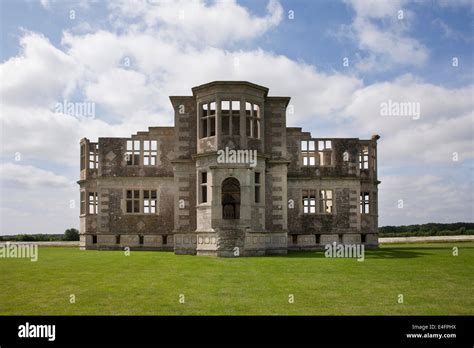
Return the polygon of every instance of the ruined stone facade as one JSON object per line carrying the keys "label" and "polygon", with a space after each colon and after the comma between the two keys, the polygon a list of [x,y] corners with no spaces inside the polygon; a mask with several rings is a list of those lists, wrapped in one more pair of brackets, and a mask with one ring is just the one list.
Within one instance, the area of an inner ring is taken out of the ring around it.
{"label": "ruined stone facade", "polygon": [[128,138],[99,138],[96,144],[85,138],[81,140],[80,196],[81,200],[80,231],[81,248],[90,249],[116,249],[169,250],[179,254],[235,256],[286,254],[288,250],[315,249],[329,243],[363,243],[368,246],[377,246],[378,213],[377,208],[377,135],[366,141],[355,138],[313,138],[309,132],[286,126],[286,112],[290,97],[269,97],[267,88],[247,82],[218,81],[192,88],[192,96],[170,96],[174,111],[175,127],[151,127]]}

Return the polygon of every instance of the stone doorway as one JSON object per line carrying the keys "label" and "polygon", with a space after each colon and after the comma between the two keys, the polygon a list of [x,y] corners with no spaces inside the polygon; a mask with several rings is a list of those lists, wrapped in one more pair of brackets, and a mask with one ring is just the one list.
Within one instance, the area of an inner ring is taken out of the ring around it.
{"label": "stone doorway", "polygon": [[240,183],[236,178],[230,177],[224,180],[222,184],[222,192],[221,196],[222,208],[222,217],[227,220],[238,219],[240,218],[240,201],[241,197],[240,188]]}

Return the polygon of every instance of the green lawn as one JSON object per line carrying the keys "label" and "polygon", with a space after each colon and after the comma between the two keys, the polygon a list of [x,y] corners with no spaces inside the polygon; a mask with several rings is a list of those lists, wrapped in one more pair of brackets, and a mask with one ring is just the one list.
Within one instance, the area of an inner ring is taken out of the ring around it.
{"label": "green lawn", "polygon": [[[0,259],[0,315],[389,315],[474,315],[474,243],[437,243],[435,244],[387,245],[377,250],[366,251],[365,261],[359,263],[354,259],[327,259],[322,252],[297,252],[284,256],[224,259],[211,257],[179,256],[166,252],[144,252],[132,251],[130,257],[119,251],[83,251],[73,248],[40,248],[38,262],[32,262],[28,259]],[[459,256],[452,256],[452,246],[459,246]],[[405,297],[403,305],[396,302],[400,293]],[[76,304],[69,303],[71,293],[76,296]],[[184,294],[185,303],[179,303],[179,294]],[[294,294],[294,303],[288,303],[289,294]]]}

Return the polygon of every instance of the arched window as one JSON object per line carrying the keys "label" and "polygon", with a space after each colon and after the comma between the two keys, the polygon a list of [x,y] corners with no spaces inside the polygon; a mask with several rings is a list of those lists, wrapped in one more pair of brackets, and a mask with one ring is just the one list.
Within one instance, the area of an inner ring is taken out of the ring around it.
{"label": "arched window", "polygon": [[222,186],[222,190],[221,199],[222,205],[223,219],[240,219],[240,183],[236,178],[230,177],[223,181]]}

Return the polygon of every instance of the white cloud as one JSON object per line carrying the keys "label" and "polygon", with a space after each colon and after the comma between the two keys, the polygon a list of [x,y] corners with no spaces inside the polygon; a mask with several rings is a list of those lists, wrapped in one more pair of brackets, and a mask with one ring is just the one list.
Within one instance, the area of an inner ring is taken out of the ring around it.
{"label": "white cloud", "polygon": [[133,71],[116,68],[110,69],[98,76],[96,80],[85,87],[85,93],[88,100],[92,100],[109,109],[115,115],[119,115],[122,117],[129,117],[138,111],[148,107],[152,108],[151,101],[153,101],[153,91],[147,83],[147,78],[144,74]]}
{"label": "white cloud", "polygon": [[37,233],[63,233],[67,228],[74,227],[78,228],[79,223],[78,194],[78,185],[73,181],[49,171],[28,165],[20,165],[12,163],[4,163],[0,168],[0,187],[2,202],[0,209],[0,234]]}
{"label": "white cloud", "polygon": [[67,96],[75,87],[75,83],[79,73],[77,66],[73,58],[62,51],[56,48],[42,35],[30,32],[25,32],[20,41],[21,48],[21,52],[19,56],[11,58],[4,63],[0,65],[0,77],[2,81],[0,85],[0,94],[2,97],[2,102],[10,105],[25,106],[47,106],[58,98]]}
{"label": "white cloud", "polygon": [[48,9],[49,9],[51,5],[51,1],[49,0],[40,0],[40,3],[43,8]]}
{"label": "white cloud", "polygon": [[111,2],[110,6],[119,21],[128,18],[136,18],[148,28],[161,25],[161,32],[176,40],[191,41],[195,43],[217,45],[226,45],[233,42],[250,39],[259,36],[279,24],[282,18],[283,8],[277,0],[270,0],[267,5],[267,15],[263,17],[253,16],[246,8],[241,6],[234,0],[220,1],[210,4],[200,0],[196,1],[183,0],[175,1],[135,1],[126,0]]}
{"label": "white cloud", "polygon": [[46,186],[50,188],[66,186],[72,182],[65,177],[57,175],[50,171],[40,169],[30,165],[21,165],[10,163],[4,163],[0,168],[0,179],[5,182],[31,188],[39,186]]}
{"label": "white cloud", "polygon": [[[387,176],[382,179],[382,183],[379,187],[379,217],[384,225],[417,224],[415,223],[438,222],[450,222],[471,221],[473,212],[474,201],[472,195],[466,194],[472,191],[472,182],[456,182],[448,180],[444,177],[435,175],[422,175],[418,176],[410,175],[402,176]],[[399,209],[399,200],[402,200],[403,207]]]}
{"label": "white cloud", "polygon": [[397,15],[397,11],[403,8],[403,6],[406,2],[406,0],[362,0],[364,1],[356,0],[346,0],[344,1],[353,8],[356,13],[358,17],[367,18],[373,18],[394,17]]}
{"label": "white cloud", "polygon": [[[348,121],[355,127],[359,127],[365,130],[368,134],[377,133],[382,136],[380,143],[380,163],[394,167],[410,163],[447,163],[452,162],[453,152],[458,152],[460,162],[474,157],[474,151],[472,147],[472,129],[474,102],[474,85],[450,89],[420,81],[408,74],[393,81],[377,83],[365,87],[354,93],[353,98],[344,111],[345,115],[349,117]],[[420,117],[381,116],[381,104],[390,100],[397,103],[413,102],[420,104]]]}
{"label": "white cloud", "polygon": [[[356,66],[359,70],[364,72],[375,71],[381,71],[389,69],[396,65],[408,65],[421,66],[429,59],[429,49],[417,40],[407,35],[414,14],[403,6],[408,2],[404,0],[370,0],[366,1],[348,0],[345,2],[355,10],[355,17],[352,24],[348,29],[346,26],[343,35],[356,40],[359,49],[367,53],[365,57],[360,58]],[[400,13],[404,18],[399,19]]]}
{"label": "white cloud", "polygon": [[377,63],[383,67],[383,59],[388,58],[391,63],[397,64],[420,65],[426,61],[428,57],[428,52],[426,48],[416,40],[412,38],[400,35],[390,30],[381,30],[375,25],[364,19],[359,19],[354,22],[354,27],[357,33],[359,44],[359,48],[370,52],[375,55],[380,57]]}

